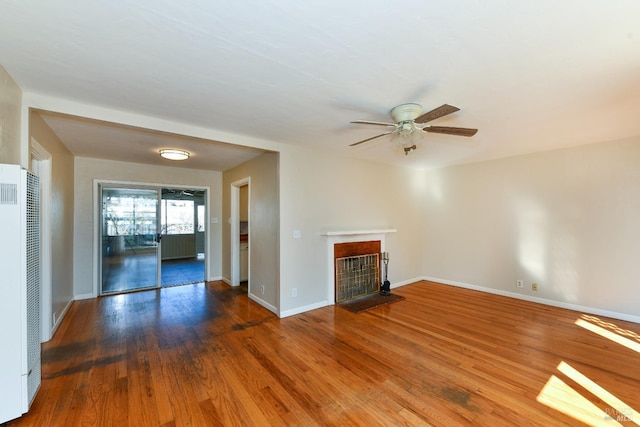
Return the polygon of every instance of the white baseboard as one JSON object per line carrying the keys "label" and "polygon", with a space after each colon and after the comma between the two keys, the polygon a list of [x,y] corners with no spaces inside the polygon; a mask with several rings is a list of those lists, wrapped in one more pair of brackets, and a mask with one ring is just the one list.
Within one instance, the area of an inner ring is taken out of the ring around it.
{"label": "white baseboard", "polygon": [[490,288],[454,281],[432,277],[425,276],[418,280],[425,280],[444,284],[503,296],[556,307],[612,318],[636,323],[640,323],[640,316],[637,316],[584,306],[564,302],[526,295],[516,293],[497,289]]}
{"label": "white baseboard", "polygon": [[225,280],[221,277],[223,276],[217,276],[207,279],[207,281],[223,281]]}
{"label": "white baseboard", "polygon": [[74,295],[74,300],[80,300],[96,298],[97,296],[92,293],[87,293],[89,294],[84,294]]}
{"label": "white baseboard", "polygon": [[333,304],[329,304],[328,301],[324,301],[312,304],[306,306],[298,307],[288,310],[283,311],[279,313],[279,317],[282,318],[288,317],[294,315],[313,310],[327,306]]}
{"label": "white baseboard", "polygon": [[252,294],[248,294],[248,297],[259,304],[275,314],[278,315],[278,311],[277,307],[276,307],[260,298]]}
{"label": "white baseboard", "polygon": [[225,277],[220,277],[220,279],[218,279],[229,285],[230,286],[232,286],[232,283],[230,279]]}
{"label": "white baseboard", "polygon": [[417,282],[417,281],[426,280],[428,280],[423,277],[416,277],[418,278],[409,279],[404,281],[393,283],[391,284],[390,288],[392,289],[396,288],[410,284]]}
{"label": "white baseboard", "polygon": [[61,312],[57,317],[55,322],[51,328],[50,337],[53,338],[59,326],[66,315],[74,300],[75,299],[70,299]]}

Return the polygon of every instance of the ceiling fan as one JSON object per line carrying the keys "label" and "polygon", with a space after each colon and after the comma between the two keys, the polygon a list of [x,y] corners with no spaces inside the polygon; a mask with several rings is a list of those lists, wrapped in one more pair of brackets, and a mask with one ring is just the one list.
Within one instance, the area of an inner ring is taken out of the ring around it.
{"label": "ceiling fan", "polygon": [[389,130],[381,134],[350,144],[350,146],[355,146],[392,133],[394,138],[399,138],[404,149],[405,155],[416,149],[416,142],[425,132],[445,134],[470,137],[477,133],[477,129],[454,127],[437,126],[423,125],[426,123],[449,114],[459,111],[459,108],[446,104],[432,110],[423,114],[421,105],[414,103],[406,103],[395,107],[389,112],[395,123],[388,123],[372,121],[358,120],[350,122],[356,124],[362,124],[382,126],[386,126]]}

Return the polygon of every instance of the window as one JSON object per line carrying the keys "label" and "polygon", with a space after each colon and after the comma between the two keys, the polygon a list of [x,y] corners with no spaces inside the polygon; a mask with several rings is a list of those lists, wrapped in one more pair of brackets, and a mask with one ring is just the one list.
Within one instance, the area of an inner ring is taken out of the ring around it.
{"label": "window", "polygon": [[117,189],[105,188],[103,191],[103,206],[104,234],[108,236],[118,236],[123,235],[127,236],[155,234],[156,218],[157,195],[154,190],[145,190]]}
{"label": "window", "polygon": [[194,216],[194,201],[190,200],[173,200],[163,199],[161,205],[161,216],[162,234],[167,234],[171,235],[176,234],[194,234]]}

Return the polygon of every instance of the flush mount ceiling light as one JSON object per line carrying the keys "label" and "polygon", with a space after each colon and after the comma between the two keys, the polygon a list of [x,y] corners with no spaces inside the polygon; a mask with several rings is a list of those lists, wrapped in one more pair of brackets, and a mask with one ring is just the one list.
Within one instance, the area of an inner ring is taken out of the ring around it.
{"label": "flush mount ceiling light", "polygon": [[173,149],[163,149],[159,151],[161,157],[172,160],[185,160],[189,158],[190,154],[189,152],[183,150]]}

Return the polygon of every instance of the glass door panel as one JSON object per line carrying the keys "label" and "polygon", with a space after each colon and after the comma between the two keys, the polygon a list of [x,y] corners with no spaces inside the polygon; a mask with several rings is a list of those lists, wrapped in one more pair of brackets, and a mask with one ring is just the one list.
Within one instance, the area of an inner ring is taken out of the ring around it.
{"label": "glass door panel", "polygon": [[203,282],[205,278],[205,271],[204,267],[205,251],[205,191],[193,189],[162,188],[161,213],[162,246],[161,257],[161,280],[162,286],[172,286],[192,283]]}
{"label": "glass door panel", "polygon": [[101,294],[117,293],[141,289],[159,287],[159,244],[157,239],[159,210],[159,191],[152,189],[128,188],[117,188],[101,186],[101,248]]}

